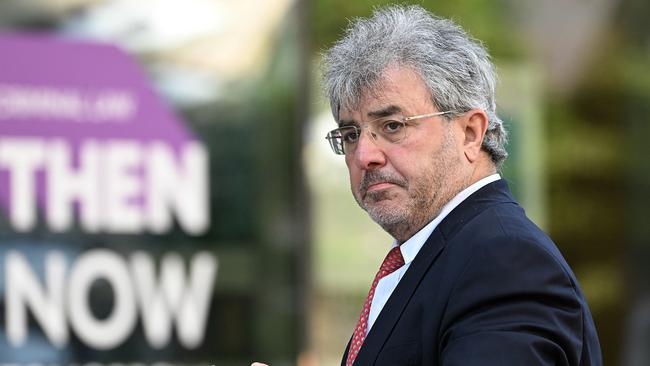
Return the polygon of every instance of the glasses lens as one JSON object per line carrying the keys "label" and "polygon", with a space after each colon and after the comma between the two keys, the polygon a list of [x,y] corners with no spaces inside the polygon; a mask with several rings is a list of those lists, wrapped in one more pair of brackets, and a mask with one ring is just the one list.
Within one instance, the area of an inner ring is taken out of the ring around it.
{"label": "glasses lens", "polygon": [[337,154],[342,155],[353,150],[356,143],[358,139],[359,134],[359,130],[354,126],[347,126],[338,128],[329,132],[326,138],[328,139],[333,150]]}
{"label": "glasses lens", "polygon": [[[370,131],[370,136],[377,141],[385,141],[391,143],[396,143],[402,140],[406,137],[407,124],[405,122],[392,119],[380,119],[371,122],[367,125]],[[355,126],[347,126],[331,130],[326,137],[329,141],[331,148],[336,154],[341,155],[352,152],[357,144],[361,131]]]}
{"label": "glasses lens", "polygon": [[330,145],[335,154],[342,155],[344,154],[344,150],[342,142],[342,137],[340,131],[337,129],[331,131],[327,134],[326,139],[328,139]]}

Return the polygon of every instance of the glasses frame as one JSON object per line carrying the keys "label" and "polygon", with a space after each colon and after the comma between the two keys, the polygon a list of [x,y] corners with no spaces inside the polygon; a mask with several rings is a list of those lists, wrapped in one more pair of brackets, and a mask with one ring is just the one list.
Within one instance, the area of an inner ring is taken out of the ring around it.
{"label": "glasses frame", "polygon": [[[344,129],[354,128],[356,132],[360,137],[363,129],[367,129],[373,122],[385,119],[385,120],[403,123],[405,128],[408,122],[419,119],[427,118],[449,114],[454,112],[450,110],[451,111],[434,112],[420,115],[410,116],[398,118],[382,117],[366,122],[361,125],[352,125],[342,126],[332,130],[325,137],[329,142],[330,146],[336,155],[346,155],[346,153],[343,141],[336,141],[341,139],[340,135],[339,137],[334,135]],[[371,131],[370,135],[374,141],[379,140],[375,133]],[[392,143],[398,143],[407,137],[405,132],[405,136],[395,141],[388,141]]]}

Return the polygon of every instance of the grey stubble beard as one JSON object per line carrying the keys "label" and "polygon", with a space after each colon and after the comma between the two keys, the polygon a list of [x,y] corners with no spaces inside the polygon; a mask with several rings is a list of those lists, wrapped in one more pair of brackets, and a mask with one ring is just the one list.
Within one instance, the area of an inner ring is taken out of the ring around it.
{"label": "grey stubble beard", "polygon": [[[454,156],[451,147],[452,140],[449,134],[445,139],[441,147],[434,156],[427,172],[418,179],[410,182],[397,174],[379,171],[367,171],[360,185],[359,191],[362,198],[354,195],[357,202],[368,214],[372,219],[399,242],[402,243],[407,240],[438,215],[442,209],[467,183],[463,177],[454,177],[454,171],[460,164],[460,157]],[[408,194],[408,198],[404,200],[402,204],[390,204],[397,194],[388,189],[375,192],[366,192],[368,185],[378,181],[386,181],[397,185],[405,190]]]}

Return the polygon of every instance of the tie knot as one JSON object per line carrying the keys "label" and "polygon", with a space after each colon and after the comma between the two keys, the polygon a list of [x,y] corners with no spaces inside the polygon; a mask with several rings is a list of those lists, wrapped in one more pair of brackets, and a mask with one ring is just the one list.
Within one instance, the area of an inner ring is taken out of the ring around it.
{"label": "tie knot", "polygon": [[392,273],[396,270],[403,266],[405,262],[400,250],[400,246],[398,246],[391,249],[384,260],[380,268],[377,278],[377,280],[382,278]]}

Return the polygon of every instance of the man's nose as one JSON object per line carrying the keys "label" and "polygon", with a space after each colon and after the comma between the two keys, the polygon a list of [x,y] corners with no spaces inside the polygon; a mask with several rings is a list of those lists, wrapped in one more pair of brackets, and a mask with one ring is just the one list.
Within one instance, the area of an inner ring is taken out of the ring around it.
{"label": "man's nose", "polygon": [[377,140],[377,137],[372,135],[371,131],[365,128],[362,132],[357,143],[353,156],[354,162],[361,169],[367,170],[384,166],[386,162],[386,157],[384,152]]}

